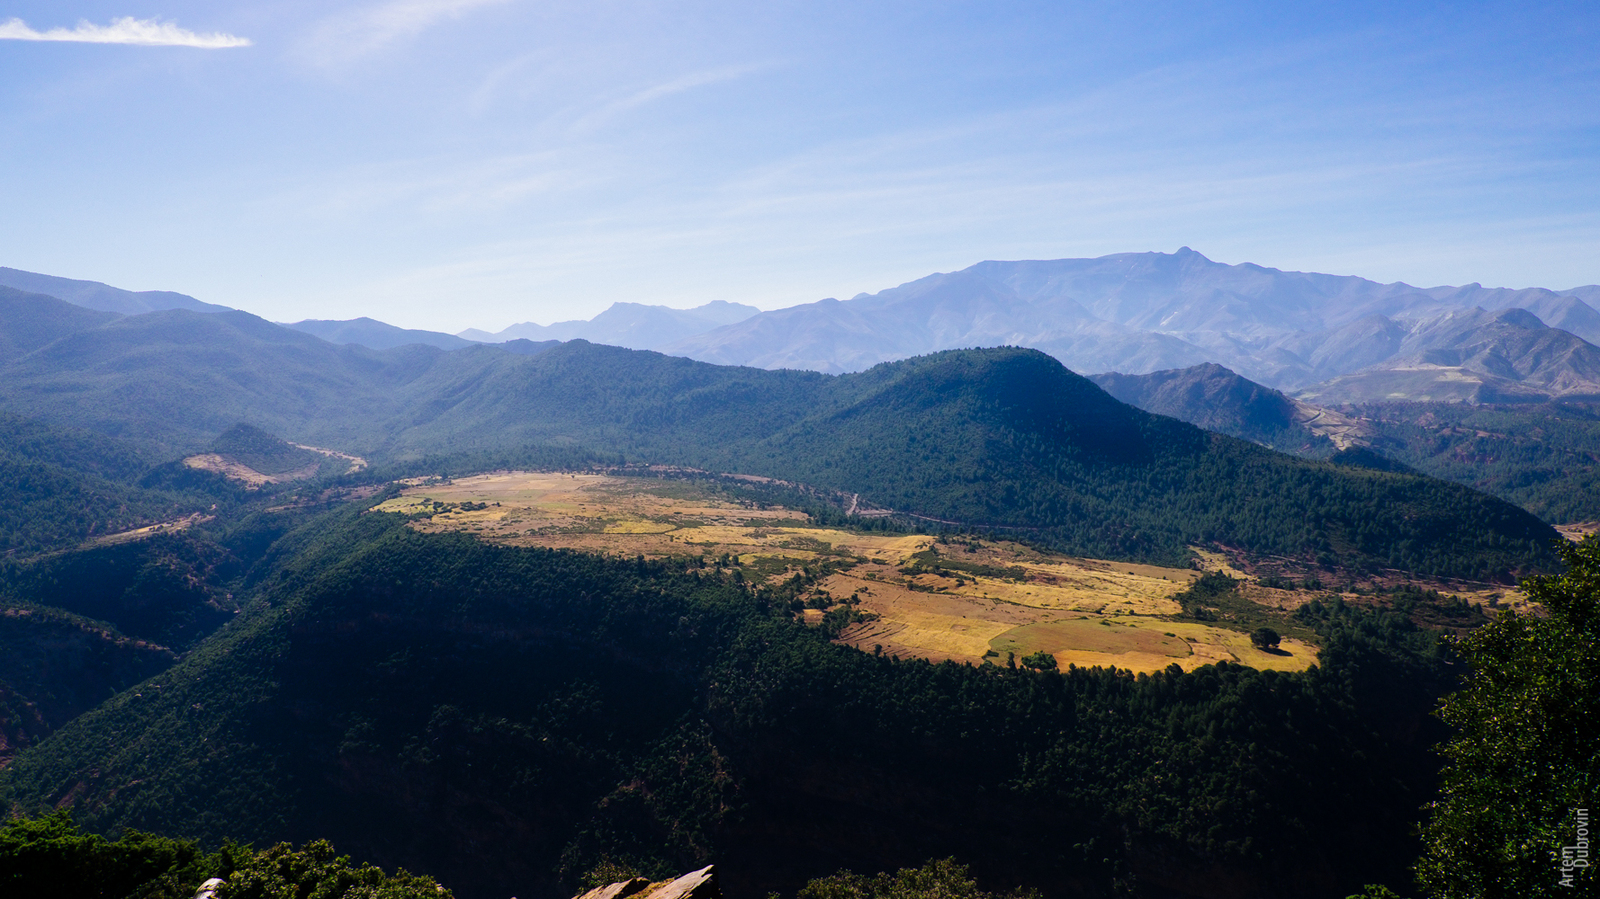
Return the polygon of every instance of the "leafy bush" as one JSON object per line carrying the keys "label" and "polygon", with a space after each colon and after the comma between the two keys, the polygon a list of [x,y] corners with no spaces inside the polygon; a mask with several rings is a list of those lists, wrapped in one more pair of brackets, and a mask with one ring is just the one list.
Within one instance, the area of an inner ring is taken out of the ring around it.
{"label": "leafy bush", "polygon": [[225,879],[216,899],[449,899],[450,894],[433,880],[401,871],[391,875],[371,865],[355,865],[325,841],[315,841],[300,849],[281,843],[258,853],[230,842],[214,853],[203,852],[195,842],[132,831],[115,840],[81,832],[66,810],[42,817],[12,819],[0,831],[0,894],[37,899],[190,899],[203,882],[214,877]]}

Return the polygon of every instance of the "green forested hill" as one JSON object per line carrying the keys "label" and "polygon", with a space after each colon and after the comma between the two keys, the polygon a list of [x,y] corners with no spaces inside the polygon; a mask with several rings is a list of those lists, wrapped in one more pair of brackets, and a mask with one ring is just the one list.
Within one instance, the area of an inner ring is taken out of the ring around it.
{"label": "green forested hill", "polygon": [[196,498],[141,488],[135,482],[148,466],[148,458],[127,444],[92,432],[56,426],[0,412],[0,558],[71,547],[89,539],[203,508]]}
{"label": "green forested hill", "polygon": [[67,335],[102,325],[119,317],[114,313],[97,311],[77,306],[52,297],[0,286],[0,364],[23,356]]}
{"label": "green forested hill", "polygon": [[476,448],[500,441],[567,442],[618,448],[638,459],[778,477],[862,495],[876,505],[961,524],[1011,528],[1031,539],[1087,555],[1177,561],[1189,543],[1215,543],[1324,563],[1480,578],[1503,577],[1524,566],[1548,564],[1553,531],[1521,509],[1461,487],[1413,475],[1296,459],[1126,406],[1040,352],[1015,349],[950,351],[838,377],[711,366],[675,358],[573,342],[449,392],[462,399],[398,438],[404,446]]}
{"label": "green forested hill", "polygon": [[57,608],[13,599],[0,590],[0,765],[7,764],[16,752],[37,742],[78,715],[98,705],[107,698],[167,668],[176,657],[170,649],[125,635],[106,623],[74,615]]}
{"label": "green forested hill", "polygon": [[1104,671],[1039,672],[894,661],[840,646],[790,618],[783,589],[750,586],[690,560],[649,563],[416,534],[395,517],[350,510],[312,523],[282,539],[252,577],[251,610],[162,674],[112,699],[17,758],[0,778],[5,797],[23,812],[66,803],[95,831],[131,826],[214,841],[328,838],[355,856],[431,873],[465,897],[567,897],[578,874],[607,859],[661,874],[716,860],[729,895],[764,895],[846,867],[873,872],[954,854],[989,884],[1035,884],[1049,896],[1160,895],[1226,870],[1232,897],[1277,896],[1291,879],[1299,896],[1340,898],[1366,882],[1399,882],[1415,848],[1409,825],[1431,788],[1434,696],[1450,675],[1433,637],[1403,619],[1319,604],[1302,616],[1327,642],[1319,668],[1294,676],[1227,666],[1146,676]]}
{"label": "green forested hill", "polygon": [[172,456],[199,451],[225,430],[243,419],[289,439],[365,449],[377,433],[375,422],[390,420],[402,407],[397,390],[444,355],[433,347],[409,346],[380,353],[357,346],[338,346],[242,312],[205,313],[167,310],[118,319],[102,326],[73,333],[1,369],[0,402],[10,409],[59,424],[86,428],[139,443],[158,455]]}
{"label": "green forested hill", "polygon": [[839,385],[857,390],[849,404],[788,429],[747,451],[745,468],[845,490],[871,484],[873,501],[939,518],[1015,527],[1073,552],[1175,560],[1186,543],[1207,543],[1360,568],[1385,567],[1487,579],[1544,556],[1553,532],[1525,511],[1454,485],[1402,473],[1373,471],[1290,457],[1126,406],[1042,354],[1021,349],[936,354],[864,373],[862,383],[840,378]]}
{"label": "green forested hill", "polygon": [[1184,557],[1186,544],[1200,542],[1361,569],[1396,568],[1438,575],[1497,579],[1548,563],[1552,531],[1521,510],[1461,488],[1399,473],[1381,473],[1290,458],[1127,407],[1042,353],[1016,349],[951,351],[841,376],[720,366],[573,341],[529,358],[486,346],[447,353],[421,346],[378,352],[329,344],[240,313],[202,314],[171,311],[127,318],[62,339],[0,371],[0,402],[112,434],[137,434],[157,451],[192,451],[243,418],[293,440],[359,452],[377,461],[519,453],[535,446],[792,479],[851,493],[903,512],[975,526],[1005,527],[1073,553],[1174,562]]}
{"label": "green forested hill", "polygon": [[1327,458],[1337,450],[1333,442],[1297,422],[1295,402],[1283,393],[1247,379],[1216,363],[1205,363],[1187,368],[1134,375],[1113,372],[1093,375],[1089,378],[1117,399],[1150,412],[1187,421],[1205,429],[1235,436],[1278,450],[1312,458]]}
{"label": "green forested hill", "polygon": [[257,472],[269,475],[277,475],[307,469],[316,470],[328,457],[296,446],[274,435],[252,426],[240,423],[222,433],[209,447],[209,451],[247,466]]}
{"label": "green forested hill", "polygon": [[1475,406],[1453,403],[1389,403],[1350,407],[1350,413],[1360,416],[1375,434],[1375,443],[1384,453],[1434,477],[1455,481],[1514,502],[1550,522],[1562,524],[1600,520],[1600,406],[1590,403],[1547,403],[1504,406]]}

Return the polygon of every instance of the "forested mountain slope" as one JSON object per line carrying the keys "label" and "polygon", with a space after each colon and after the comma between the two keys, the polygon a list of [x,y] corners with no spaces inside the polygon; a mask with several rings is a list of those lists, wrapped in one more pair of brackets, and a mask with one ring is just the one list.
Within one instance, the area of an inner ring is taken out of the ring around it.
{"label": "forested mountain slope", "polygon": [[1480,404],[1452,402],[1355,404],[1327,410],[1294,400],[1211,364],[1182,370],[1141,375],[1103,374],[1090,378],[1127,403],[1218,431],[1305,455],[1328,457],[1332,449],[1324,434],[1346,446],[1364,447],[1429,476],[1454,481],[1505,499],[1556,525],[1600,521],[1600,409],[1590,403],[1567,402]]}
{"label": "forested mountain slope", "polygon": [[243,419],[292,439],[365,447],[373,438],[372,421],[403,409],[397,390],[445,355],[434,347],[412,346],[381,352],[357,346],[339,346],[240,312],[205,314],[182,310],[171,310],[123,318],[66,336],[0,370],[0,400],[8,407],[43,419],[139,441],[154,452],[173,455],[200,450],[224,430]]}
{"label": "forested mountain slope", "polygon": [[1545,557],[1554,532],[1524,511],[1460,487],[1411,475],[1365,471],[1286,456],[1126,406],[1041,352],[1013,349],[946,352],[839,377],[709,366],[673,358],[573,342],[476,382],[457,404],[402,437],[421,449],[452,437],[462,449],[507,438],[525,442],[564,441],[621,448],[633,458],[782,478],[859,494],[876,505],[963,524],[1013,528],[1061,549],[1096,556],[1180,560],[1186,543],[1213,543],[1324,562],[1490,578]]}
{"label": "forested mountain slope", "polygon": [[575,341],[526,357],[483,345],[449,353],[419,345],[381,352],[330,344],[238,312],[209,315],[171,311],[122,319],[60,339],[0,370],[0,401],[44,417],[117,435],[140,435],[156,451],[176,455],[198,450],[241,419],[292,440],[393,460],[556,447],[646,461],[777,477],[856,494],[884,507],[965,525],[1011,528],[1065,550],[1095,556],[1182,561],[1189,543],[1213,543],[1316,562],[1488,579],[1542,564],[1553,532],[1520,510],[1453,486],[1404,475],[1364,472],[1290,458],[1127,407],[1041,352],[1011,349],[943,353],[842,376],[718,366]]}
{"label": "forested mountain slope", "polygon": [[1600,408],[1588,403],[1556,403],[1474,406],[1457,403],[1387,403],[1350,406],[1350,415],[1360,418],[1373,435],[1374,445],[1384,453],[1426,474],[1465,484],[1516,503],[1552,523],[1571,524],[1600,521]]}
{"label": "forested mountain slope", "polygon": [[118,318],[116,314],[86,309],[46,295],[26,292],[7,287],[0,287],[0,364],[27,354],[67,335],[103,324]]}
{"label": "forested mountain slope", "polygon": [[0,539],[0,557],[73,547],[86,540],[204,508],[214,500],[140,486],[137,482],[152,462],[136,447],[96,433],[51,424],[0,412]]}
{"label": "forested mountain slope", "polygon": [[1244,378],[1219,365],[1208,363],[1188,368],[1133,375],[1114,372],[1088,376],[1093,382],[1122,402],[1153,413],[1182,420],[1211,431],[1233,436],[1297,455],[1326,458],[1337,450],[1336,443],[1306,423],[1319,410],[1310,410],[1284,394]]}
{"label": "forested mountain slope", "polygon": [[183,309],[200,312],[215,312],[228,311],[229,307],[203,302],[192,297],[171,291],[131,291],[110,286],[100,282],[66,278],[0,267],[0,285],[18,290],[50,296],[83,308],[125,315],[133,315],[168,309]]}
{"label": "forested mountain slope", "polygon": [[285,537],[252,577],[251,610],[162,675],[88,713],[15,761],[0,781],[21,810],[68,803],[95,830],[134,826],[213,840],[327,837],[357,856],[434,874],[465,896],[567,897],[576,876],[606,858],[663,873],[717,860],[730,895],[762,895],[838,869],[881,870],[952,854],[972,863],[985,882],[1038,885],[1049,896],[1279,895],[1287,877],[1304,897],[1341,897],[1365,882],[1395,878],[1416,851],[1409,825],[1430,787],[1433,693],[1449,676],[1434,639],[1403,619],[1319,606],[1300,617],[1326,636],[1321,668],[1290,676],[1225,665],[1137,678],[1104,670],[1049,673],[894,661],[829,643],[826,634],[793,621],[784,587],[755,587],[690,559],[647,563],[557,551],[495,547],[462,537],[417,535],[397,517],[350,508]]}
{"label": "forested mountain slope", "polygon": [[289,328],[311,334],[335,344],[357,344],[372,349],[386,349],[414,344],[425,344],[448,350],[458,349],[472,345],[473,341],[442,332],[414,329],[405,329],[366,317],[351,320],[304,320],[283,325]]}

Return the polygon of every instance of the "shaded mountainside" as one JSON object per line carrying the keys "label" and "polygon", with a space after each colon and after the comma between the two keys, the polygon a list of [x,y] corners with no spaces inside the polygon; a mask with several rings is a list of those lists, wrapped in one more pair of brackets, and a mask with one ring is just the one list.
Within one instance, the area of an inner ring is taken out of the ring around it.
{"label": "shaded mountainside", "polygon": [[8,362],[73,333],[104,324],[117,318],[115,314],[85,309],[49,296],[0,287],[0,363]]}
{"label": "shaded mountainside", "polygon": [[130,291],[93,281],[71,279],[0,267],[0,286],[54,297],[79,307],[125,315],[133,315],[168,309],[182,309],[199,312],[215,312],[230,311],[228,307],[203,302],[189,296],[169,291]]}
{"label": "shaded mountainside", "polygon": [[1090,379],[1118,400],[1149,412],[1182,420],[1211,431],[1233,436],[1296,455],[1326,458],[1338,449],[1333,441],[1306,423],[1316,414],[1280,392],[1251,381],[1211,362],[1186,369],[1156,372],[1145,375],[1128,375],[1115,372],[1090,376]]}
{"label": "shaded mountainside", "polygon": [[149,466],[148,458],[139,449],[104,435],[0,413],[0,497],[0,557],[73,547],[84,541],[202,509],[215,500],[173,491],[143,487],[136,483]]}
{"label": "shaded mountainside", "polygon": [[18,751],[39,742],[61,726],[120,692],[171,666],[177,655],[165,646],[126,636],[107,623],[83,618],[53,607],[12,599],[0,591],[0,767],[4,767]]}
{"label": "shaded mountainside", "polygon": [[178,650],[189,649],[237,613],[238,606],[225,584],[242,573],[242,564],[234,554],[215,542],[181,532],[54,555],[0,570],[0,590],[17,598],[112,624],[121,634]]}
{"label": "shaded mountainside", "polygon": [[1049,895],[1273,897],[1290,876],[1303,897],[1341,897],[1365,882],[1396,878],[1416,851],[1409,825],[1432,785],[1433,695],[1450,678],[1434,638],[1403,619],[1321,607],[1302,618],[1325,635],[1322,666],[1294,676],[1224,665],[1137,678],[1100,669],[1045,673],[891,660],[829,643],[826,634],[791,620],[785,588],[753,587],[691,559],[649,563],[416,534],[395,516],[346,511],[314,523],[282,540],[249,613],[166,672],[88,713],[16,760],[0,779],[7,797],[24,811],[69,804],[92,830],[136,827],[215,841],[327,838],[361,858],[430,872],[465,896],[569,897],[576,876],[607,859],[661,875],[717,861],[730,895],[760,895],[841,869],[880,870],[956,855],[988,884],[1035,884]]}
{"label": "shaded mountainside", "polygon": [[303,516],[318,510],[234,514],[226,525],[213,521],[179,531],[169,530],[19,561],[0,561],[0,740],[0,768],[16,750],[38,742],[79,714],[169,667],[178,657],[233,620],[241,608],[235,591],[248,589],[250,568]]}
{"label": "shaded mountainside", "polygon": [[245,573],[246,559],[263,551],[261,536],[276,539],[282,532],[248,520],[235,526],[227,545],[197,531],[173,532],[39,557],[28,561],[0,563],[0,738],[0,766],[19,749],[36,743],[78,715],[169,667],[179,656],[235,617],[239,607],[230,588]]}

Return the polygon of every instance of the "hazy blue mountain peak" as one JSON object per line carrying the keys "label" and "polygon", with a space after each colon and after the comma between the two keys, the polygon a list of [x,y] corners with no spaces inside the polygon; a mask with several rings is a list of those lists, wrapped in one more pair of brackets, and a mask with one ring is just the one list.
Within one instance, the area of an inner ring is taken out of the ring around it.
{"label": "hazy blue mountain peak", "polygon": [[130,291],[110,286],[100,282],[65,278],[0,267],[0,285],[53,297],[85,308],[131,315],[168,309],[183,309],[202,312],[222,312],[232,308],[204,302],[183,294],[167,291]]}

